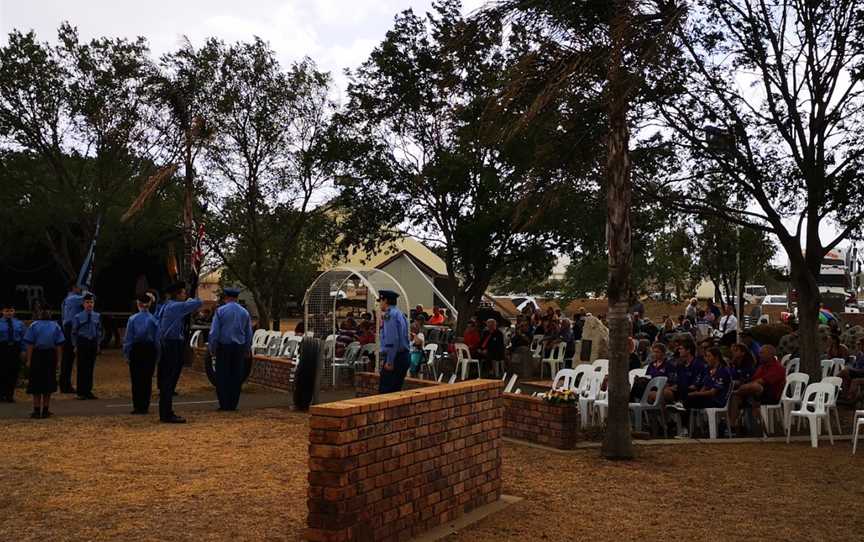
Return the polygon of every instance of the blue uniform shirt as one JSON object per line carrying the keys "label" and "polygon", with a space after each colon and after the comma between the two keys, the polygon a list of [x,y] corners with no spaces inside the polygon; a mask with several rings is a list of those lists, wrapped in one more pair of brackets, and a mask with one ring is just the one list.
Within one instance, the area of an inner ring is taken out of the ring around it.
{"label": "blue uniform shirt", "polygon": [[72,343],[77,346],[78,340],[82,338],[90,340],[99,343],[102,336],[101,317],[99,313],[95,311],[82,311],[75,315],[72,321]]}
{"label": "blue uniform shirt", "polygon": [[123,346],[123,354],[128,359],[133,344],[144,343],[157,343],[157,338],[158,324],[156,318],[148,311],[141,311],[131,316],[128,321],[125,334]]}
{"label": "blue uniform shirt", "polygon": [[159,319],[158,334],[160,341],[173,340],[184,340],[184,329],[183,322],[185,317],[199,309],[204,304],[200,299],[188,299],[184,302],[174,301],[169,301],[162,306]]}
{"label": "blue uniform shirt", "polygon": [[53,349],[65,342],[65,338],[62,330],[58,324],[54,321],[46,320],[38,320],[33,322],[26,332],[24,338],[25,345],[32,346],[38,350]]}
{"label": "blue uniform shirt", "polygon": [[[26,332],[26,327],[22,321],[13,317],[12,319],[0,318],[0,345],[14,345],[18,347],[23,351],[25,347],[23,340]],[[11,335],[10,332],[10,321],[11,323]]]}
{"label": "blue uniform shirt", "polygon": [[62,306],[62,321],[63,325],[71,324],[74,317],[76,315],[83,310],[83,295],[70,292],[64,300]]}
{"label": "blue uniform shirt", "polygon": [[710,398],[716,408],[721,408],[725,406],[732,380],[730,370],[726,367],[719,366],[713,370],[709,369],[705,372],[702,390],[713,389],[717,390],[716,394]]}
{"label": "blue uniform shirt", "polygon": [[246,349],[251,349],[252,337],[253,336],[250,315],[245,308],[233,301],[225,304],[217,309],[212,320],[208,341],[209,349],[214,355],[219,344],[226,344],[245,345]]}
{"label": "blue uniform shirt", "polygon": [[692,386],[696,389],[701,389],[707,371],[705,364],[698,359],[694,359],[688,367],[682,361],[677,368],[677,384],[679,390],[685,390]]}
{"label": "blue uniform shirt", "polygon": [[385,362],[394,362],[396,358],[397,353],[409,350],[408,323],[406,318],[397,307],[391,306],[383,316],[383,325],[381,335],[381,350],[382,356]]}

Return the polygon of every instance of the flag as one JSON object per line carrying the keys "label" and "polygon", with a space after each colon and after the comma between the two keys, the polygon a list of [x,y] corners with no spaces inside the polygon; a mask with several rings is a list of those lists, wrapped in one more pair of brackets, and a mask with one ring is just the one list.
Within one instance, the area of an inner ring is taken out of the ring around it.
{"label": "flag", "polygon": [[192,251],[191,258],[191,268],[193,276],[197,276],[200,274],[201,266],[203,262],[203,241],[205,232],[203,223],[199,225],[195,242],[195,245]]}
{"label": "flag", "polygon": [[101,214],[97,218],[96,228],[86,257],[80,269],[77,281],[78,287],[84,290],[90,290],[92,286],[93,272],[95,265],[95,250],[97,241],[101,227]]}

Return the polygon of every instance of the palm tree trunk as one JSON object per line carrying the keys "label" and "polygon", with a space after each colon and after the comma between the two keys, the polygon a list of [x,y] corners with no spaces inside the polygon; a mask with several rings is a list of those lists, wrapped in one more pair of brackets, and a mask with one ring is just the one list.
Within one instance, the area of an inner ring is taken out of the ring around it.
{"label": "palm tree trunk", "polygon": [[612,51],[608,73],[609,101],[609,121],[607,169],[608,314],[609,332],[609,374],[608,381],[609,415],[607,428],[602,448],[602,456],[611,459],[631,459],[634,455],[629,416],[629,344],[630,326],[627,314],[627,296],[632,264],[630,210],[632,196],[631,167],[629,152],[629,128],[627,123],[628,99],[628,82],[622,64],[623,59],[624,39],[629,23],[629,0],[617,0],[616,12],[611,25]]}

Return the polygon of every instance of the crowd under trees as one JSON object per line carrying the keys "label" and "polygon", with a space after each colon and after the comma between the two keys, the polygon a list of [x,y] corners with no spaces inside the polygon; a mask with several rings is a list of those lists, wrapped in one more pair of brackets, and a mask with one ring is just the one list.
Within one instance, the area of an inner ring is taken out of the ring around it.
{"label": "crowd under trees", "polygon": [[[430,14],[399,13],[382,41],[363,64],[349,72],[346,103],[333,102],[333,80],[306,57],[284,66],[261,39],[229,44],[214,38],[153,59],[145,39],[99,38],[83,42],[72,24],[63,24],[51,43],[30,32],[14,30],[0,49],[0,258],[5,269],[52,265],[60,281],[75,278],[98,223],[103,223],[97,271],[134,250],[164,262],[172,247],[185,254],[178,266],[186,268],[200,227],[210,265],[249,288],[264,321],[279,317],[289,300],[297,300],[324,262],[323,255],[375,248],[398,235],[416,235],[446,261],[462,328],[488,289],[525,290],[543,285],[558,254],[573,260],[561,289],[566,298],[602,291],[609,296],[611,380],[610,425],[622,416],[627,302],[647,288],[690,293],[699,279],[708,279],[724,290],[767,272],[779,246],[790,259],[792,284],[799,292],[803,370],[815,375],[819,265],[828,250],[861,234],[864,211],[864,14],[855,0],[768,3],[755,0],[502,0],[466,17],[458,0],[438,0]],[[632,456],[628,435],[619,434],[603,446],[608,457]],[[829,239],[819,237],[826,223],[839,233]]]}

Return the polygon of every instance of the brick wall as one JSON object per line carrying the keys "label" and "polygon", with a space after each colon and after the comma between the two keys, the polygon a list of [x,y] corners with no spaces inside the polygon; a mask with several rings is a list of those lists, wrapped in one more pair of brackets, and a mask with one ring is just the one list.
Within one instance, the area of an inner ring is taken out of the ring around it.
{"label": "brick wall", "polygon": [[[250,375],[247,381],[274,388],[289,391],[293,391],[293,383],[290,382],[290,378],[293,368],[293,362],[285,359],[255,355],[253,358],[253,363]],[[194,348],[192,369],[201,372],[205,372],[204,365],[204,361],[207,350],[204,348]]]}
{"label": "brick wall", "polygon": [[[354,376],[354,385],[357,398],[378,394],[379,381],[379,377],[378,373],[358,372]],[[435,381],[426,380],[411,378],[406,378],[404,383],[403,390],[426,388],[441,385]]]}
{"label": "brick wall", "polygon": [[527,441],[559,449],[573,449],[580,439],[578,409],[574,406],[551,405],[540,399],[526,395],[503,393],[504,417],[504,436]]}
{"label": "brick wall", "polygon": [[456,518],[473,509],[499,499],[501,491],[501,440],[503,425],[500,382],[473,380],[459,383],[360,398],[311,407],[309,456],[308,527],[305,538],[314,541],[405,540]]}

